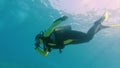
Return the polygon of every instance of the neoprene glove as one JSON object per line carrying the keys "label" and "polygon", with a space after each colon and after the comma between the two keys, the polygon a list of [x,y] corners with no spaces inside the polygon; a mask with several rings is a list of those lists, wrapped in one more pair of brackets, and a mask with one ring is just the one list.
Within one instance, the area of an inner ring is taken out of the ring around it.
{"label": "neoprene glove", "polygon": [[60,18],[63,22],[65,20],[69,17],[66,16],[64,16]]}
{"label": "neoprene glove", "polygon": [[39,44],[37,43],[35,43],[35,47],[39,47]]}

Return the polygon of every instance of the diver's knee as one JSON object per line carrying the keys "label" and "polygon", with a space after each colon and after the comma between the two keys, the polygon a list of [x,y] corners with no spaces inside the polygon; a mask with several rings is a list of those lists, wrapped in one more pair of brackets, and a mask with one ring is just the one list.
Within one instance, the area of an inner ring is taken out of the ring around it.
{"label": "diver's knee", "polygon": [[88,42],[91,41],[93,37],[87,37],[88,38],[84,41]]}

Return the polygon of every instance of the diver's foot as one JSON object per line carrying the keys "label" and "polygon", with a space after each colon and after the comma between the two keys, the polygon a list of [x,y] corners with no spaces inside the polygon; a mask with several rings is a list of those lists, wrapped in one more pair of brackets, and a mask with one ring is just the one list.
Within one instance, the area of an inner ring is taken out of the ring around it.
{"label": "diver's foot", "polygon": [[69,18],[66,16],[62,16],[64,17],[61,17],[62,22],[63,21]]}
{"label": "diver's foot", "polygon": [[95,22],[95,25],[98,25],[103,23],[103,22],[108,20],[108,12],[106,10],[103,15],[100,19]]}

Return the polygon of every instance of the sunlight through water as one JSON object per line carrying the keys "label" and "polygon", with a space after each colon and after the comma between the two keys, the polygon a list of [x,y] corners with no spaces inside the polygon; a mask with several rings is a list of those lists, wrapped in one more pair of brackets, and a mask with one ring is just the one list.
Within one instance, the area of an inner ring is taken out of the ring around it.
{"label": "sunlight through water", "polygon": [[111,10],[119,9],[120,11],[120,6],[119,8],[120,4],[120,0],[50,0],[50,2],[53,8],[59,10],[59,11],[63,11],[70,14],[75,15],[73,14],[78,14],[85,13],[86,15],[86,12],[92,11],[95,10],[93,11],[100,9],[104,10],[105,9],[113,9]]}

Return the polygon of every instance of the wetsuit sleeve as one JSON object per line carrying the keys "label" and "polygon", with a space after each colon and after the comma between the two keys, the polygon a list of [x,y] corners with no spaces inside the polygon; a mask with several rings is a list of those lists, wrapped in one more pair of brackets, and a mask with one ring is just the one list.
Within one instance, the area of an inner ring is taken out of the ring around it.
{"label": "wetsuit sleeve", "polygon": [[44,51],[38,47],[36,47],[35,50],[40,54],[43,56],[47,56],[49,52],[48,53],[48,49],[45,50],[47,51]]}
{"label": "wetsuit sleeve", "polygon": [[48,37],[54,30],[56,26],[60,24],[61,22],[66,20],[68,17],[66,16],[64,16],[54,21],[52,24],[47,30],[44,34],[44,37]]}

